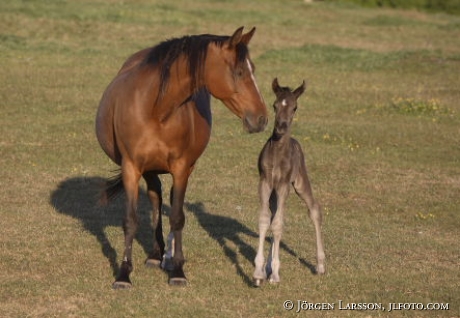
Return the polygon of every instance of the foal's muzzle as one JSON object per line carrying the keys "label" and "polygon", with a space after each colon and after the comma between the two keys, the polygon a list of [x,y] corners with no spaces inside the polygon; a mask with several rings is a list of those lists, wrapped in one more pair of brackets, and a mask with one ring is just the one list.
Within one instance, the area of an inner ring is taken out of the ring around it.
{"label": "foal's muzzle", "polygon": [[283,121],[281,122],[276,121],[275,124],[275,132],[280,136],[284,135],[287,131],[289,126],[288,122]]}

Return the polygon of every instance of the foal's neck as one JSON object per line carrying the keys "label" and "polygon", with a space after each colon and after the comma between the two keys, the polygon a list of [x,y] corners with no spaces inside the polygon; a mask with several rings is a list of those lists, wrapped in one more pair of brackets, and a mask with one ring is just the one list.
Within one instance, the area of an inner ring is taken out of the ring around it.
{"label": "foal's neck", "polygon": [[291,132],[290,128],[283,134],[280,136],[276,134],[276,128],[274,128],[273,132],[270,139],[273,145],[277,147],[282,147],[291,145],[290,144],[291,136]]}

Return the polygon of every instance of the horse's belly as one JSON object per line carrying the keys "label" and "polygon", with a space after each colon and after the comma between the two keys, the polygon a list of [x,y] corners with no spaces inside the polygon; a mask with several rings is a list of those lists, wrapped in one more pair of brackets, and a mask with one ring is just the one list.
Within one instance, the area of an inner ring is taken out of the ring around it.
{"label": "horse's belly", "polygon": [[174,123],[152,125],[139,139],[136,146],[137,149],[129,149],[129,153],[138,153],[138,160],[144,171],[172,172],[176,167],[193,167],[198,159],[204,151],[209,141],[211,128],[207,122],[199,119],[194,119],[193,121],[187,120],[178,121]]}

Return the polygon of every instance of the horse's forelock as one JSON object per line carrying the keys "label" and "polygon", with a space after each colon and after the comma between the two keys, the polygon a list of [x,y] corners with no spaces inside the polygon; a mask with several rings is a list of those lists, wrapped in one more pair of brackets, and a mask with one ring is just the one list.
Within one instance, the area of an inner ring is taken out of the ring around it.
{"label": "horse's forelock", "polygon": [[247,45],[244,45],[246,44],[240,42],[236,47],[236,67],[239,67],[245,63],[248,56],[248,52],[249,52]]}

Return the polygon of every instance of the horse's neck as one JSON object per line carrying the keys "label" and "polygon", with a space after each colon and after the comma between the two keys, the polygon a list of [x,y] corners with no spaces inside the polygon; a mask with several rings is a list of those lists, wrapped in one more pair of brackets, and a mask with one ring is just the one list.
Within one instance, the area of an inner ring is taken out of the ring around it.
{"label": "horse's neck", "polygon": [[165,121],[167,119],[182,105],[190,99],[193,93],[192,86],[192,81],[191,77],[188,73],[187,68],[189,66],[182,64],[186,62],[181,59],[173,64],[170,71],[170,76],[166,91],[159,96],[156,107],[158,112],[157,115],[161,121]]}

